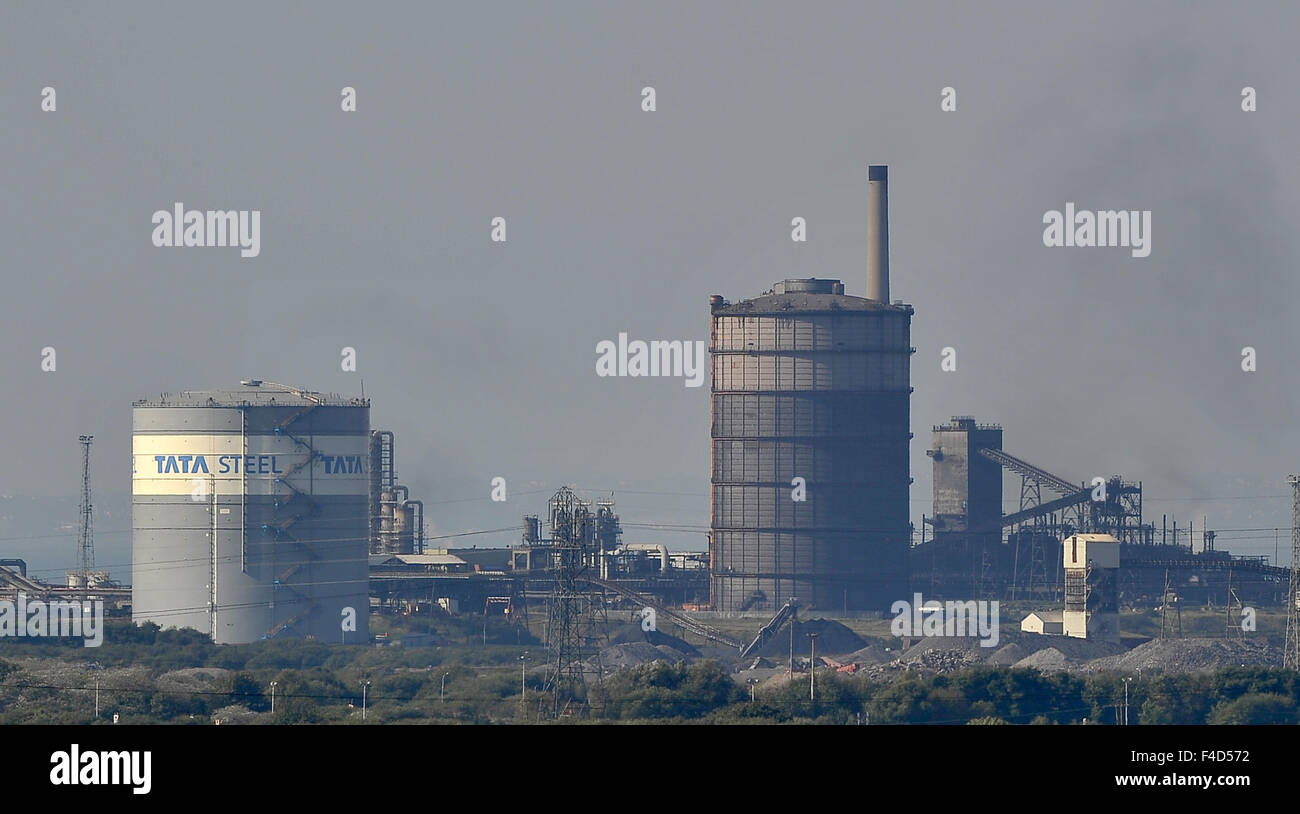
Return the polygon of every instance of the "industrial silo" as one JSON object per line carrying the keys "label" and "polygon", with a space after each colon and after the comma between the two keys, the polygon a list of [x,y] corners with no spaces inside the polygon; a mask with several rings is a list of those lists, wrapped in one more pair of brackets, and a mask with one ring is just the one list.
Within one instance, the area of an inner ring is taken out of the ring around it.
{"label": "industrial silo", "polygon": [[978,453],[980,449],[1002,450],[1002,427],[995,424],[977,424],[971,416],[954,416],[949,424],[933,426],[932,447],[926,454],[933,459],[932,489],[933,495],[932,524],[936,537],[951,534],[963,534],[972,529],[992,529],[989,543],[1000,543],[1000,528],[998,524],[1002,517],[1002,488],[1003,472],[1001,464]]}
{"label": "industrial silo", "polygon": [[910,334],[911,306],[888,302],[888,264],[885,167],[870,168],[867,298],[846,295],[841,281],[826,279],[785,280],[761,296],[735,303],[711,297],[712,422],[711,595],[714,608],[726,612],[775,610],[794,596],[804,605],[831,611],[887,611],[892,601],[908,599],[909,467]]}
{"label": "industrial silo", "polygon": [[217,643],[240,643],[275,637],[312,638],[333,642],[363,642],[368,638],[369,402],[364,399],[342,398],[251,380],[238,390],[181,392],[133,403],[133,620],[170,628],[189,627],[208,633]]}

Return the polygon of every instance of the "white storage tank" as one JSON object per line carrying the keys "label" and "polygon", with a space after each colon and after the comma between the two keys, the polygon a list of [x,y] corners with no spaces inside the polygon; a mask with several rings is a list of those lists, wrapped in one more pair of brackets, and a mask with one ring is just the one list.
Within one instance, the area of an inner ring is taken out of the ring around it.
{"label": "white storage tank", "polygon": [[[369,401],[328,395],[254,381],[234,390],[181,392],[133,403],[133,621],[154,622],[165,628],[194,628],[210,635],[218,643],[242,643],[274,637],[315,638],[323,641],[364,643],[368,637]],[[355,630],[344,630],[348,618],[355,619]]]}

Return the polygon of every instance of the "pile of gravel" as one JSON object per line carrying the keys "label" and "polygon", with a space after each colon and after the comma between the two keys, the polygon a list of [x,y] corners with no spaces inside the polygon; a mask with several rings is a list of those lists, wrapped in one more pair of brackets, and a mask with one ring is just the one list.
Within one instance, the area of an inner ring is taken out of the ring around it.
{"label": "pile of gravel", "polygon": [[893,662],[897,657],[897,651],[886,652],[880,645],[872,643],[837,660],[845,664],[854,663],[861,665],[872,665]]}
{"label": "pile of gravel", "polygon": [[[794,650],[796,656],[808,656],[811,649],[809,634],[817,633],[816,650],[819,655],[828,655],[840,660],[839,655],[852,653],[863,648],[867,641],[847,627],[837,621],[819,618],[794,622]],[[788,660],[790,647],[790,630],[786,627],[758,651],[758,655],[779,658],[783,656]],[[756,629],[751,636],[758,634]]]}
{"label": "pile of gravel", "polygon": [[1119,643],[1084,639],[1059,635],[1022,634],[1010,640],[1021,648],[1027,655],[1041,650],[1051,648],[1063,655],[1069,664],[1082,664],[1093,659],[1121,654],[1127,651],[1125,646]]}
{"label": "pile of gravel", "polygon": [[1277,666],[1281,664],[1281,650],[1274,645],[1258,639],[1195,638],[1172,639],[1148,641],[1126,653],[1091,660],[1084,665],[1088,672],[1135,672],[1139,670],[1152,673],[1186,673],[1216,671],[1224,668],[1242,666]]}
{"label": "pile of gravel", "polygon": [[924,637],[911,647],[906,649],[899,658],[906,664],[918,663],[926,660],[930,653],[974,653],[969,657],[969,661],[982,661],[992,648],[980,648],[979,639],[972,637],[936,637]]}
{"label": "pile of gravel", "polygon": [[587,660],[586,666],[593,671],[603,670],[605,674],[626,668],[636,666],[658,660],[664,660],[675,663],[681,661],[690,662],[695,659],[689,654],[666,645],[655,645],[645,641],[616,644],[600,652],[599,656]]}
{"label": "pile of gravel", "polygon": [[700,651],[695,647],[684,640],[661,631],[644,631],[639,623],[633,623],[613,628],[609,631],[609,640],[611,645],[623,644],[637,642],[646,642],[657,646],[662,645],[695,657],[700,656]]}
{"label": "pile of gravel", "polygon": [[983,661],[986,665],[996,667],[1013,665],[1025,658],[1029,653],[1017,643],[1011,642],[996,649]]}
{"label": "pile of gravel", "polygon": [[1065,653],[1055,647],[1045,647],[1014,663],[1013,668],[1031,668],[1046,672],[1055,672],[1064,671],[1070,663]]}
{"label": "pile of gravel", "polygon": [[980,664],[979,654],[967,649],[946,650],[942,649],[933,649],[920,654],[919,658],[908,664],[918,666],[928,673],[938,673],[951,672],[965,669]]}

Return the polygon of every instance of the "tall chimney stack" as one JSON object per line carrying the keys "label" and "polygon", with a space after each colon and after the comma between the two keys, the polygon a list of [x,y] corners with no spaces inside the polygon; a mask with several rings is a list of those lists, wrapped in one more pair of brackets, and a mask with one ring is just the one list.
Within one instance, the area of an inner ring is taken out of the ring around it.
{"label": "tall chimney stack", "polygon": [[889,304],[889,271],[887,173],[887,165],[869,165],[869,190],[867,232],[867,298]]}

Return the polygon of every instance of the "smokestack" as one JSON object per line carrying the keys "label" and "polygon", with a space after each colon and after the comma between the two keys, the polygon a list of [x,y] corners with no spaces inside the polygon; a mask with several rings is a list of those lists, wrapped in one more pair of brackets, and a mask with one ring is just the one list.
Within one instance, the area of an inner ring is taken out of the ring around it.
{"label": "smokestack", "polygon": [[887,165],[869,165],[869,189],[867,231],[867,298],[889,304],[889,270],[887,178]]}

